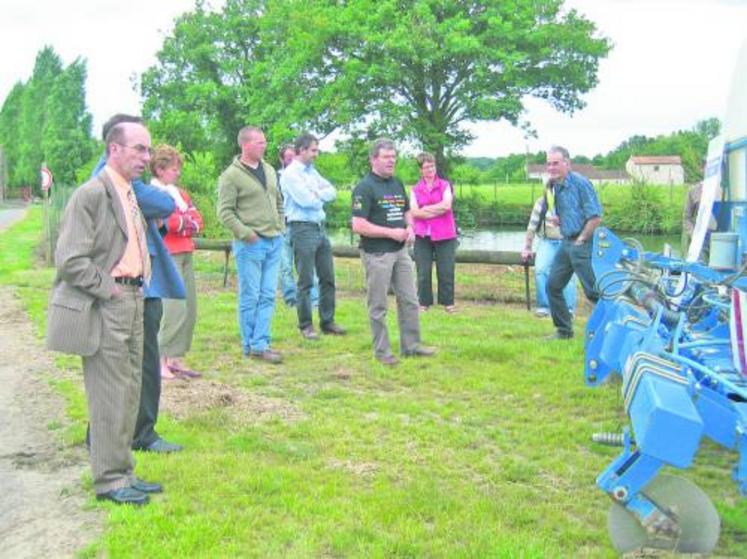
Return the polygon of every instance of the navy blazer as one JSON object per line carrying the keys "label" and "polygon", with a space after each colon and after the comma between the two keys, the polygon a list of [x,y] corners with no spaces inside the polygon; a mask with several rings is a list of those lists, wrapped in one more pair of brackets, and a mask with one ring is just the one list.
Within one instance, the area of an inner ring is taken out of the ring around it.
{"label": "navy blazer", "polygon": [[[164,242],[157,224],[157,219],[164,219],[171,215],[176,208],[176,204],[170,195],[151,185],[147,185],[140,179],[134,179],[132,185],[138,204],[148,226],[146,233],[148,248],[151,259],[151,281],[144,286],[144,297],[149,298],[160,298],[183,299],[187,296],[183,281]],[[107,162],[104,154],[94,169],[92,177],[98,175]]]}

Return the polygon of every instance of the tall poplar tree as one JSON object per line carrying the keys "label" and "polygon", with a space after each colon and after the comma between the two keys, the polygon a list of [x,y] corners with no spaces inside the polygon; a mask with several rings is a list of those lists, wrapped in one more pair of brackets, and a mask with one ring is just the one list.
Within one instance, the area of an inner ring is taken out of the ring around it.
{"label": "tall poplar tree", "polygon": [[15,177],[15,166],[10,163],[18,160],[18,155],[20,150],[18,134],[20,123],[25,86],[21,82],[17,82],[12,89],[4,101],[0,113],[0,147],[2,147],[4,154],[5,173],[8,186],[20,185],[21,181]]}
{"label": "tall poplar tree", "polygon": [[57,182],[64,184],[74,184],[76,180],[75,171],[92,157],[94,144],[91,138],[92,117],[86,110],[85,97],[85,85],[87,74],[85,62],[77,58],[56,78],[46,102],[46,115],[41,144],[42,152],[48,167],[53,170]]}
{"label": "tall poplar tree", "polygon": [[87,70],[85,61],[77,59],[64,69],[60,59],[51,46],[46,46],[37,55],[31,77],[26,83],[18,82],[3,102],[0,112],[0,144],[3,148],[8,172],[8,184],[12,187],[32,186],[35,193],[39,194],[39,174],[41,163],[46,162],[54,174],[57,183],[75,184],[75,171],[91,158],[94,142],[91,137],[91,116],[86,109],[85,100]]}
{"label": "tall poplar tree", "polygon": [[19,124],[17,132],[18,151],[16,160],[10,162],[13,168],[13,176],[17,186],[35,186],[38,193],[40,167],[44,159],[44,154],[41,148],[44,128],[46,120],[47,99],[50,94],[55,81],[62,71],[62,64],[59,57],[50,46],[46,46],[37,55],[32,75],[24,90]]}

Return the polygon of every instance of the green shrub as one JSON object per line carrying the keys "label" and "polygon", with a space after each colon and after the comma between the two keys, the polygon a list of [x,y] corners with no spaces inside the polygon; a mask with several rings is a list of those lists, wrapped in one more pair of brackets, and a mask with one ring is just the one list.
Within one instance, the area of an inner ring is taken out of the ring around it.
{"label": "green shrub", "polygon": [[667,232],[675,232],[677,224],[677,217],[680,211],[678,206],[674,212],[672,206],[665,203],[660,188],[644,184],[637,183],[630,186],[620,204],[605,208],[604,221],[606,225],[616,230],[637,233],[649,234]]}

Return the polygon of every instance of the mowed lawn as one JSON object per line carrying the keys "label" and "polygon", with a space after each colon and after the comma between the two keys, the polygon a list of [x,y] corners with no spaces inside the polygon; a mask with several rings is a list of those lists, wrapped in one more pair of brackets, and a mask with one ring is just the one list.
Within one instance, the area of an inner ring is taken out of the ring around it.
{"label": "mowed lawn", "polygon": [[[617,384],[590,390],[583,383],[581,337],[569,343],[543,341],[552,328],[547,320],[536,319],[518,304],[507,305],[471,300],[493,283],[505,283],[509,292],[522,289],[521,275],[458,268],[461,294],[458,314],[448,315],[437,307],[422,315],[423,340],[440,348],[434,358],[404,360],[398,368],[385,368],[373,360],[358,260],[337,261],[339,285],[338,321],[350,330],[345,338],[324,337],[318,344],[300,340],[294,311],[278,304],[273,325],[274,347],[284,353],[285,363],[279,366],[260,364],[241,357],[233,286],[223,289],[220,257],[198,254],[199,318],[189,364],[205,374],[202,380],[166,384],[159,430],[168,440],[185,444],[184,452],[164,457],[138,453],[137,475],[164,483],[166,491],[141,510],[89,501],[108,515],[105,534],[81,556],[150,557],[615,557],[605,531],[609,499],[594,486],[595,479],[618,451],[590,443],[592,432],[617,431],[626,423]],[[34,211],[27,220],[0,236],[0,282],[14,286],[42,334],[52,269],[38,267],[32,248],[40,238],[40,211]],[[706,443],[693,469],[681,473],[701,484],[718,506],[723,526],[718,555],[735,557],[744,554],[747,529],[747,504],[738,495],[729,470],[737,455]],[[60,357],[49,378],[67,400],[69,424],[58,431],[65,445],[82,445],[86,419],[78,358]],[[80,482],[90,491],[89,473]],[[396,334],[392,300],[390,324]]]}

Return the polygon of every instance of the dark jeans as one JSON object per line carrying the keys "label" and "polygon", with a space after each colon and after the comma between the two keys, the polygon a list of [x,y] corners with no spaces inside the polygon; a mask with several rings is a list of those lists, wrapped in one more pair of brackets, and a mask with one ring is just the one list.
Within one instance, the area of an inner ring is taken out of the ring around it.
{"label": "dark jeans", "polygon": [[318,308],[320,320],[320,325],[322,329],[334,322],[335,308],[335,279],[333,258],[331,244],[321,224],[301,222],[291,222],[289,226],[297,276],[297,312],[299,329],[305,329],[313,324],[312,311],[311,291],[315,271],[318,278],[319,292],[319,303]]}
{"label": "dark jeans", "polygon": [[552,319],[557,331],[560,336],[569,337],[573,336],[572,318],[563,294],[563,290],[575,272],[581,283],[587,298],[594,303],[598,300],[598,294],[595,289],[595,279],[591,264],[591,258],[592,242],[587,242],[581,245],[576,245],[572,240],[564,240],[553,261],[551,268],[547,285],[547,291]]}
{"label": "dark jeans", "polygon": [[430,237],[416,237],[414,247],[414,257],[417,270],[417,280],[419,304],[423,306],[429,306],[433,305],[432,276],[432,264],[435,256],[438,287],[438,304],[449,306],[454,304],[454,291],[455,255],[457,243],[457,239],[452,239],[440,241],[432,241]]}
{"label": "dark jeans", "polygon": [[162,302],[160,298],[145,298],[143,318],[144,324],[143,345],[142,380],[139,408],[133,441],[132,448],[145,448],[160,438],[155,429],[158,415],[161,390],[160,359],[158,337],[162,315]]}

